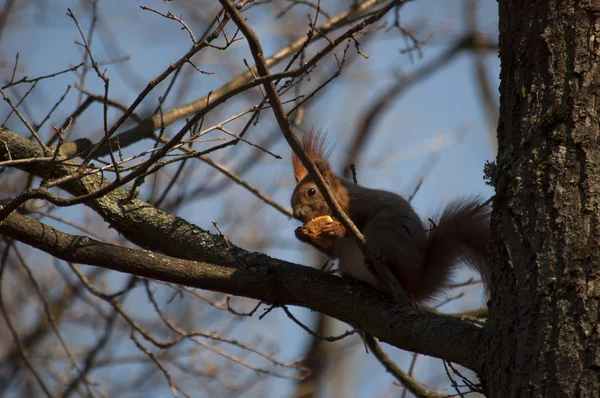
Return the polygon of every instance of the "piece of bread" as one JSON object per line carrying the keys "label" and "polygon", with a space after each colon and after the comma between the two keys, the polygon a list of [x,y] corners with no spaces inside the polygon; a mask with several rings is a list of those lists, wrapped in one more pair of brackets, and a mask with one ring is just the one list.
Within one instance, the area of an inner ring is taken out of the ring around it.
{"label": "piece of bread", "polygon": [[329,249],[335,242],[335,236],[321,235],[320,233],[323,227],[328,224],[334,221],[331,216],[321,216],[307,222],[304,226],[307,230],[311,240],[315,243],[320,247],[324,249]]}

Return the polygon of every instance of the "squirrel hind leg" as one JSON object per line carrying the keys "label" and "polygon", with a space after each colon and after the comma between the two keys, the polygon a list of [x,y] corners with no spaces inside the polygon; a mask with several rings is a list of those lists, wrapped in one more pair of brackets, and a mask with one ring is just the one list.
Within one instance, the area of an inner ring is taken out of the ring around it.
{"label": "squirrel hind leg", "polygon": [[365,226],[363,233],[367,241],[367,244],[385,259],[385,265],[391,270],[393,275],[397,278],[408,295],[417,301],[421,301],[423,296],[429,296],[422,291],[428,287],[423,285],[424,281],[420,280],[420,272],[421,266],[424,260],[424,253],[423,249],[425,236],[418,230],[413,230],[412,226],[398,228],[397,221],[392,217],[382,217],[378,220],[375,218]]}

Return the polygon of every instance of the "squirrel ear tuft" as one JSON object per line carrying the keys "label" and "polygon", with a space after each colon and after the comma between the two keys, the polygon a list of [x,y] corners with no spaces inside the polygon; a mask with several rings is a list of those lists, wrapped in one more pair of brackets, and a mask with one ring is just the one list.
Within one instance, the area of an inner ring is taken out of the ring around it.
{"label": "squirrel ear tuft", "polygon": [[292,160],[295,180],[297,183],[301,181],[308,173],[307,169],[305,168],[298,157],[294,154],[293,155]]}
{"label": "squirrel ear tuft", "polygon": [[328,162],[319,159],[315,161],[315,165],[316,165],[318,169],[326,180],[331,178],[332,174],[333,176],[334,174]]}
{"label": "squirrel ear tuft", "polygon": [[[311,128],[309,132],[302,137],[301,146],[306,153],[315,163],[321,173],[324,174],[331,171],[331,168],[328,160],[331,150],[327,145],[326,140],[326,134]],[[292,160],[295,179],[297,183],[304,178],[308,173],[308,172],[298,157],[293,153]]]}

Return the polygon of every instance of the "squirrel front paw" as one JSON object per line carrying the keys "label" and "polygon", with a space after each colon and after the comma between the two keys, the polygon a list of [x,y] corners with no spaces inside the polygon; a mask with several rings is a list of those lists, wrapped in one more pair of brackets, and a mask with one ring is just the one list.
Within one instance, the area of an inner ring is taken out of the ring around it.
{"label": "squirrel front paw", "polygon": [[302,226],[301,226],[297,228],[296,227],[295,234],[296,238],[301,241],[304,242],[309,242],[311,239],[309,231],[306,227]]}
{"label": "squirrel front paw", "polygon": [[346,234],[346,230],[342,224],[339,221],[333,220],[324,225],[320,231],[320,235],[331,236],[340,238],[345,236]]}
{"label": "squirrel front paw", "polygon": [[[331,222],[326,219],[332,220],[329,216],[325,216],[313,220],[300,227],[295,230],[295,235],[297,239],[305,243],[311,244],[321,250],[327,250],[331,248],[335,242],[336,238],[332,231],[335,231],[335,226],[333,229],[326,226]],[[323,231],[327,231],[324,234]]]}

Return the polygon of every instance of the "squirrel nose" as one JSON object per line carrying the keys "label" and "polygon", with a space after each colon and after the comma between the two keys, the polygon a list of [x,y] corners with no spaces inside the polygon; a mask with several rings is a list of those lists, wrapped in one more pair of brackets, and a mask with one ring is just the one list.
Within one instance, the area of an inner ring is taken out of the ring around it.
{"label": "squirrel nose", "polygon": [[301,209],[298,209],[294,208],[293,210],[293,214],[294,218],[301,220],[305,219],[304,218],[304,216],[305,212]]}

